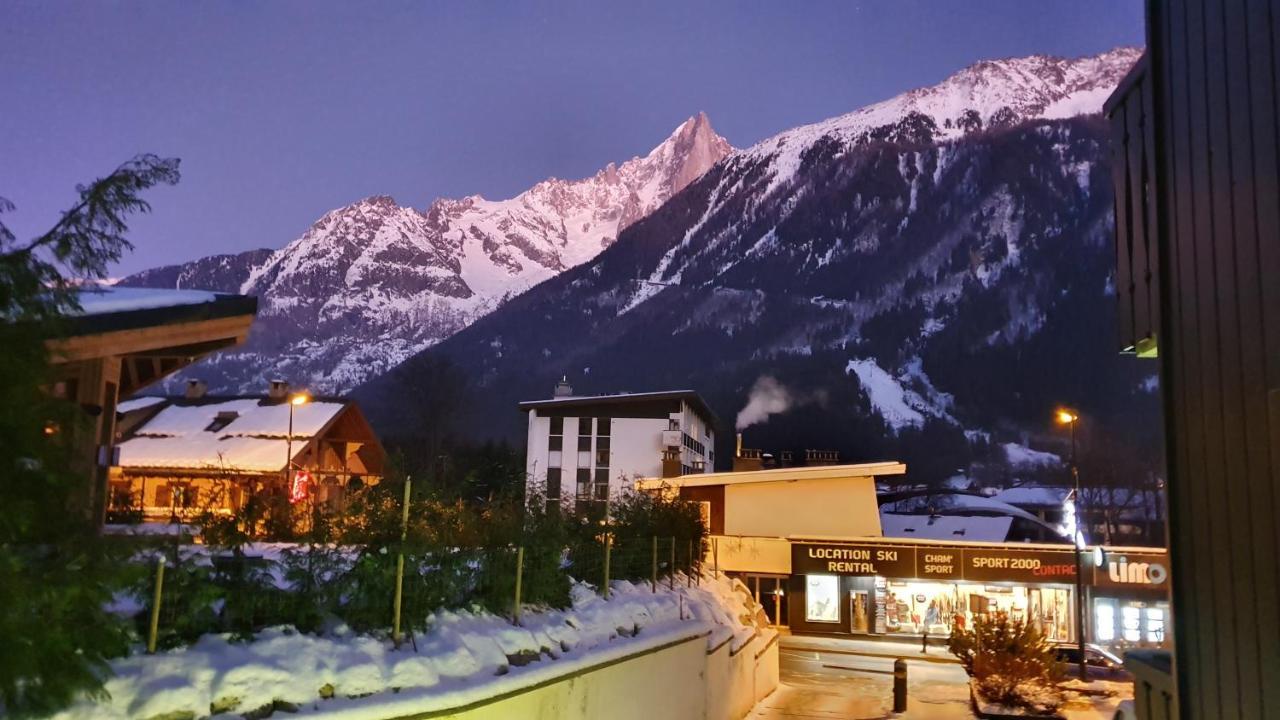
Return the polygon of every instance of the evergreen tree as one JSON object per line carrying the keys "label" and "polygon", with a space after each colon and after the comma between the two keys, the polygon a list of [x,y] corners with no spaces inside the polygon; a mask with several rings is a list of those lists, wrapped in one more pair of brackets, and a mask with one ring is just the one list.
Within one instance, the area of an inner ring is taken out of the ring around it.
{"label": "evergreen tree", "polygon": [[[61,319],[78,308],[76,290],[83,282],[104,279],[109,265],[132,247],[124,237],[127,215],[150,210],[139,192],[159,183],[174,184],[178,178],[178,160],[142,155],[124,164],[106,177],[79,188],[79,201],[47,232],[23,244],[0,222],[0,354],[0,639],[0,715],[19,717],[49,713],[70,702],[79,692],[101,693],[108,657],[124,650],[127,637],[124,624],[105,610],[115,584],[115,566],[95,527],[77,507],[88,481],[72,463],[74,428],[85,419],[79,408],[46,392],[53,378],[46,342],[60,333]],[[13,210],[13,205],[0,197],[0,212]]]}

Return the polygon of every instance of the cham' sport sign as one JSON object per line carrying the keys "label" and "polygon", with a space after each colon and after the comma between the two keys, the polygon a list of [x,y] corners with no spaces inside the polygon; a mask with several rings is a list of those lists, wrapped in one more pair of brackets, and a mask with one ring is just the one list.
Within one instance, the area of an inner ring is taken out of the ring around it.
{"label": "cham' sport sign", "polygon": [[811,544],[793,543],[792,548],[792,572],[796,574],[828,574],[857,576],[998,582],[1071,583],[1075,581],[1076,568],[1074,554],[1071,550],[1010,549],[1002,548],[941,548],[848,543],[832,544]]}

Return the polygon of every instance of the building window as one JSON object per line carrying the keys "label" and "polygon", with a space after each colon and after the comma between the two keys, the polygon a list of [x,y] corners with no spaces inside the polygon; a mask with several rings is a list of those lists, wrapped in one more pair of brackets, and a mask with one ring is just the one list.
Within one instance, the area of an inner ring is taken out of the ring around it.
{"label": "building window", "polygon": [[560,468],[562,464],[563,436],[563,417],[552,417],[550,420],[550,433],[548,443],[548,459],[547,464],[548,468]]}
{"label": "building window", "polygon": [[578,441],[578,450],[581,452],[589,452],[591,449],[591,444],[592,438],[588,435],[584,436],[579,436]]}
{"label": "building window", "polygon": [[610,422],[609,418],[601,418],[597,420],[597,430],[595,460],[595,464],[596,468],[608,468],[610,464],[610,439],[609,435],[610,427]]}
{"label": "building window", "polygon": [[590,436],[592,433],[592,419],[588,417],[578,418],[578,436]]}
{"label": "building window", "polygon": [[546,489],[546,497],[549,501],[553,499],[558,500],[561,495],[561,469],[557,467],[555,468],[549,468],[547,472]]}
{"label": "building window", "polygon": [[591,486],[591,482],[590,469],[583,467],[579,467],[576,472],[577,494],[578,498],[590,498],[592,493]]}
{"label": "building window", "polygon": [[839,580],[838,576],[830,575],[807,575],[805,581],[806,585],[805,602],[805,617],[807,622],[840,623],[840,603]]}

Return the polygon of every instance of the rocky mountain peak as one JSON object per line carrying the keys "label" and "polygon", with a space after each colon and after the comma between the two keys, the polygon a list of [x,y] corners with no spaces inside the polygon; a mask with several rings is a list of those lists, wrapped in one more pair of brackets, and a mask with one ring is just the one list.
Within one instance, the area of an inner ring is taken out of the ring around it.
{"label": "rocky mountain peak", "polygon": [[510,200],[488,200],[479,195],[436,199],[423,210],[401,205],[389,195],[373,195],[326,213],[299,237],[279,250],[233,258],[213,258],[137,275],[125,282],[165,287],[181,281],[188,288],[217,283],[218,288],[260,296],[259,318],[244,351],[218,358],[219,369],[203,368],[202,373],[219,391],[251,387],[265,371],[324,392],[343,391],[454,332],[537,283],[588,260],[614,241],[621,230],[648,214],[730,152],[731,146],[713,131],[704,113],[686,120],[648,154],[608,166],[583,180],[546,179]]}

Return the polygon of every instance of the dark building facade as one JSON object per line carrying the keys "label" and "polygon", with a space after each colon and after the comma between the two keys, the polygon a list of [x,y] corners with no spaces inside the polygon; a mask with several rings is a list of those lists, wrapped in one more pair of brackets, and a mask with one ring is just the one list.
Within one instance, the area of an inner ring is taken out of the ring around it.
{"label": "dark building facade", "polygon": [[1116,196],[1117,274],[1123,349],[1159,359],[1166,417],[1169,520],[1177,696],[1182,718],[1280,717],[1280,423],[1280,172],[1277,76],[1280,72],[1280,0],[1148,0],[1147,11],[1148,52],[1106,105],[1112,126]]}

